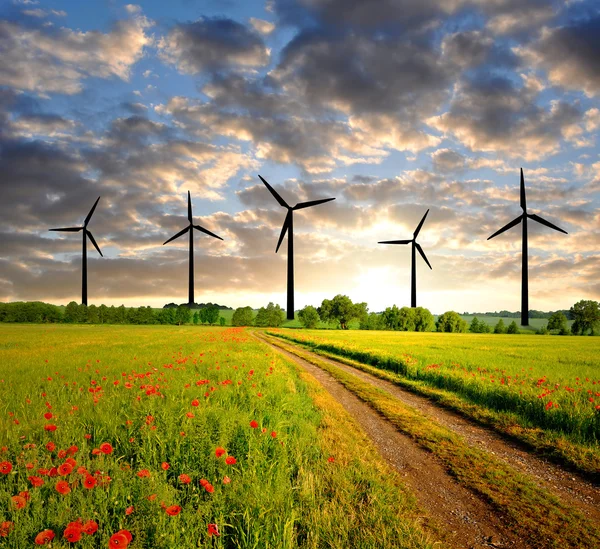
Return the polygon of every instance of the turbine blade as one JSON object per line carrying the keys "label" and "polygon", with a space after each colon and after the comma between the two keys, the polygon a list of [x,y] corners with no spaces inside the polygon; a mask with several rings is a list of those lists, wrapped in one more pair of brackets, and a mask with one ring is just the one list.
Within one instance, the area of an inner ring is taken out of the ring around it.
{"label": "turbine blade", "polygon": [[523,216],[521,215],[500,229],[490,236],[487,240],[489,240],[515,226],[519,223],[521,222]]}
{"label": "turbine blade", "polygon": [[78,232],[82,230],[84,228],[82,227],[77,227],[73,228],[57,228],[49,229],[49,231],[53,231],[70,232]]}
{"label": "turbine blade", "polygon": [[286,216],[280,235],[276,249],[276,253],[277,253],[279,249],[285,235],[289,227],[289,226],[291,219],[292,214],[292,210],[289,210]]}
{"label": "turbine blade", "polygon": [[320,204],[335,200],[335,198],[328,198],[326,199],[319,199],[317,200],[300,203],[299,203],[291,209],[296,210],[297,210],[314,206]]}
{"label": "turbine blade", "polygon": [[84,224],[84,226],[87,226],[95,210],[99,200],[100,200],[100,197],[98,197],[94,204],[92,208],[85,219]]}
{"label": "turbine blade", "polygon": [[92,243],[100,255],[103,257],[103,255],[91,232],[86,229],[87,236],[89,237]]}
{"label": "turbine blade", "polygon": [[385,241],[381,241],[377,243],[381,244],[408,244],[412,242],[412,238],[411,240],[403,240]]}
{"label": "turbine blade", "polygon": [[417,249],[422,257],[425,261],[429,267],[431,270],[432,268],[421,246],[417,243],[415,243]]}
{"label": "turbine blade", "polygon": [[193,227],[197,230],[215,238],[220,239],[218,240],[223,240],[222,238],[215,234],[204,228],[199,225],[193,225]]}
{"label": "turbine blade", "polygon": [[563,233],[568,234],[567,232],[546,220],[535,214],[527,214],[529,218],[530,218],[536,221],[541,224],[545,225],[553,229]]}
{"label": "turbine blade", "polygon": [[191,224],[193,219],[192,216],[192,211],[191,198],[190,191],[188,191],[188,220],[189,220]]}
{"label": "turbine blade", "polygon": [[423,217],[420,222],[415,231],[413,235],[415,239],[417,237],[421,229],[428,214],[429,210],[430,209],[428,209]]}
{"label": "turbine blade", "polygon": [[178,238],[183,235],[190,230],[190,226],[187,227],[173,236],[165,242],[162,244],[164,245],[171,241],[172,241]]}
{"label": "turbine blade", "polygon": [[274,188],[269,185],[269,184],[262,176],[258,175],[258,176],[268,189],[278,202],[280,205],[289,209],[290,207],[283,199],[275,190]]}
{"label": "turbine blade", "polygon": [[521,176],[520,183],[520,205],[524,212],[526,212],[526,201],[525,186],[524,179],[523,170],[521,167],[520,178]]}

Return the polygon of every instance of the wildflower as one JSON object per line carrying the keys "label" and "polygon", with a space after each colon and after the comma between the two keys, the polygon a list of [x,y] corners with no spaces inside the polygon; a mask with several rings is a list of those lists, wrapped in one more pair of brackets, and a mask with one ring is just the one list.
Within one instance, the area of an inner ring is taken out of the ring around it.
{"label": "wildflower", "polygon": [[335,461],[335,458],[332,456],[331,455],[328,459],[328,463],[329,462],[331,463]]}
{"label": "wildflower", "polygon": [[126,547],[129,543],[126,536],[122,532],[118,532],[113,534],[109,540],[109,549],[116,549]]}
{"label": "wildflower", "polygon": [[258,427],[258,423],[254,420],[253,419],[250,423],[250,427],[252,428],[256,428]]}
{"label": "wildflower", "polygon": [[199,401],[197,399],[193,399],[195,400],[192,400],[191,405],[195,407],[199,406]]}
{"label": "wildflower", "polygon": [[63,531],[63,536],[68,542],[73,543],[78,542],[81,538],[81,527],[76,526],[72,523]]}
{"label": "wildflower", "polygon": [[215,451],[215,454],[218,459],[226,453],[226,450],[225,449],[221,447],[217,447]]}
{"label": "wildflower", "polygon": [[91,520],[88,520],[81,528],[82,531],[88,535],[91,535],[95,533],[98,529],[98,525],[95,521]]}
{"label": "wildflower", "polygon": [[27,503],[27,500],[23,497],[19,495],[17,495],[11,497],[12,502],[16,509],[21,509],[25,507]]}
{"label": "wildflower", "polygon": [[235,458],[232,456],[228,456],[225,461],[227,465],[232,465],[236,463],[237,462]]}
{"label": "wildflower", "polygon": [[228,484],[232,481],[231,480],[228,476],[224,476],[223,480],[223,484]]}
{"label": "wildflower", "polygon": [[52,432],[56,431],[57,427],[56,425],[50,424],[46,424],[44,427],[45,430],[48,431]]}
{"label": "wildflower", "polygon": [[220,536],[220,535],[217,524],[208,524],[208,535],[210,536],[214,535],[216,536]]}
{"label": "wildflower", "polygon": [[134,511],[134,506],[130,506],[126,508],[125,513],[127,516],[131,515]]}
{"label": "wildflower", "polygon": [[271,437],[274,438],[278,437],[277,436],[277,433],[274,431],[271,432]]}
{"label": "wildflower", "polygon": [[71,490],[68,482],[64,481],[59,481],[55,486],[56,491],[63,495],[65,495],[72,491]]}
{"label": "wildflower", "polygon": [[214,492],[214,488],[212,484],[208,483],[207,482],[204,486],[205,490],[209,493],[213,493]]}
{"label": "wildflower", "polygon": [[8,474],[12,471],[12,465],[11,463],[7,461],[2,461],[4,462],[0,462],[0,473],[7,475]]}
{"label": "wildflower", "polygon": [[83,486],[87,489],[92,489],[96,486],[97,482],[96,478],[90,475],[87,475],[83,483]]}
{"label": "wildflower", "polygon": [[551,408],[552,408],[553,404],[553,402],[551,400],[546,404],[545,409],[547,410]]}
{"label": "wildflower", "polygon": [[172,505],[165,508],[165,512],[169,515],[171,516],[175,516],[177,515],[181,512],[182,508],[176,505]]}
{"label": "wildflower", "polygon": [[28,479],[34,487],[39,487],[43,485],[44,484],[44,480],[41,477],[37,476],[29,476]]}
{"label": "wildflower", "polygon": [[48,544],[54,539],[55,535],[53,531],[49,529],[46,529],[37,534],[35,538],[35,544],[40,545],[46,545]]}
{"label": "wildflower", "polygon": [[113,452],[113,448],[111,444],[106,442],[104,443],[102,443],[99,448],[101,452],[107,455],[109,455]]}
{"label": "wildflower", "polygon": [[137,474],[137,476],[141,478],[150,477],[150,471],[146,469],[141,469]]}
{"label": "wildflower", "polygon": [[14,523],[10,521],[3,521],[0,525],[0,537],[7,537],[10,532],[14,527]]}
{"label": "wildflower", "polygon": [[46,412],[45,414],[44,412],[44,418],[47,420],[51,419],[53,416],[54,415],[50,412]]}
{"label": "wildflower", "polygon": [[191,478],[186,474],[180,474],[178,478],[179,478],[179,481],[183,484],[188,484],[191,482]]}
{"label": "wildflower", "polygon": [[73,469],[73,466],[69,463],[65,462],[58,467],[58,472],[61,476],[65,476],[71,473]]}
{"label": "wildflower", "polygon": [[166,471],[167,470],[170,468],[170,464],[168,462],[164,462],[161,464],[161,468]]}

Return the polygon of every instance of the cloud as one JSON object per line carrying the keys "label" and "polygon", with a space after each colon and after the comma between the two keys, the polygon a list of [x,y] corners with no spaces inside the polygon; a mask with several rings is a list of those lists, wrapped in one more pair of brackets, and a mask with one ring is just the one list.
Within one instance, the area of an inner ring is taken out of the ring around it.
{"label": "cloud", "polygon": [[253,28],[258,32],[264,35],[268,35],[268,34],[272,33],[275,28],[275,24],[271,22],[261,19],[250,17],[249,21]]}
{"label": "cloud", "polygon": [[205,70],[217,70],[229,67],[235,67],[249,69],[266,65],[269,61],[269,52],[259,34],[238,22],[225,18],[210,18],[204,17],[194,22],[177,24],[171,30],[168,35],[160,40],[158,45],[161,58],[166,62],[175,65],[180,72],[188,74],[197,74]]}
{"label": "cloud", "polygon": [[600,15],[595,15],[589,19],[581,20],[565,26],[552,28],[546,27],[542,29],[541,36],[532,44],[515,48],[516,53],[522,56],[525,63],[531,64],[535,67],[546,71],[550,82],[567,89],[576,90],[583,90],[587,96],[592,97],[600,94],[600,68],[598,61],[600,54]]}
{"label": "cloud", "polygon": [[82,90],[82,81],[89,76],[108,78],[115,77],[125,80],[129,79],[131,66],[141,58],[145,46],[150,45],[151,38],[144,33],[151,24],[145,17],[136,17],[132,19],[119,21],[109,33],[94,31],[82,32],[64,28],[57,30],[46,28],[30,28],[5,20],[0,20],[0,85],[6,85],[19,90],[29,91],[43,96],[51,93],[76,94]]}

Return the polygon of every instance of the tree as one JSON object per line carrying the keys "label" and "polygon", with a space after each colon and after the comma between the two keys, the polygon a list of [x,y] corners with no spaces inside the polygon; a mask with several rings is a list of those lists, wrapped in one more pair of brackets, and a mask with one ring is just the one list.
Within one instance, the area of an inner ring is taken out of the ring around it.
{"label": "tree", "polygon": [[98,307],[92,304],[87,307],[87,322],[91,324],[98,324],[99,322],[99,314]]}
{"label": "tree", "polygon": [[305,328],[312,329],[316,328],[320,320],[319,314],[316,308],[312,306],[308,305],[301,309],[298,313],[298,318]]}
{"label": "tree", "polygon": [[474,317],[471,322],[469,327],[469,331],[472,333],[481,333],[481,325],[477,317]]}
{"label": "tree", "polygon": [[467,331],[468,325],[466,321],[455,311],[447,311],[440,316],[437,321],[436,326],[438,332],[448,332],[463,333]]}
{"label": "tree", "polygon": [[254,321],[254,326],[267,327],[280,327],[284,320],[284,313],[279,305],[274,305],[271,301],[266,308],[260,308]]}
{"label": "tree", "polygon": [[435,326],[434,317],[428,309],[421,307],[417,307],[413,309],[414,315],[415,331],[420,332],[433,331]]}
{"label": "tree", "polygon": [[160,324],[166,325],[175,324],[176,309],[170,308],[162,308],[157,314],[157,319]]}
{"label": "tree", "polygon": [[507,331],[508,334],[519,334],[520,332],[518,326],[514,320],[509,324]]}
{"label": "tree", "polygon": [[364,330],[383,330],[386,328],[382,318],[382,314],[373,313],[369,313],[366,319],[362,320],[360,323],[359,329]]}
{"label": "tree", "polygon": [[251,326],[253,322],[253,311],[251,307],[247,306],[248,307],[243,307],[237,308],[234,312],[232,319],[232,326]]}
{"label": "tree", "polygon": [[501,317],[494,328],[494,333],[497,334],[502,334],[506,333],[506,327]]}
{"label": "tree", "polygon": [[194,325],[197,325],[199,321],[199,315],[197,311],[196,311],[193,316],[193,321]]}
{"label": "tree", "polygon": [[191,311],[187,305],[179,305],[175,311],[175,322],[179,325],[185,324],[190,322],[191,316]]}
{"label": "tree", "polygon": [[224,317],[220,316],[219,318],[219,322],[220,326],[225,326],[226,320]]}
{"label": "tree", "polygon": [[85,315],[85,312],[80,309],[86,306],[80,305],[73,301],[65,307],[64,321],[68,323],[80,323]]}
{"label": "tree", "polygon": [[364,320],[368,315],[366,303],[360,303],[354,304],[348,296],[339,294],[331,300],[323,300],[322,305],[317,309],[320,317],[324,322],[334,322],[339,323],[340,328],[344,330],[348,329],[348,325],[353,319]]}
{"label": "tree", "polygon": [[572,326],[572,333],[576,335],[584,335],[589,331],[591,331],[591,335],[594,335],[600,321],[600,307],[598,302],[590,300],[581,300],[573,305],[570,310],[570,313],[575,322]]}
{"label": "tree", "polygon": [[556,330],[560,333],[567,331],[567,319],[565,315],[561,312],[554,312],[548,320],[547,329],[550,330]]}
{"label": "tree", "polygon": [[214,305],[211,305],[206,308],[207,310],[206,316],[208,324],[210,325],[214,325],[218,321],[220,313],[219,310],[218,306]]}

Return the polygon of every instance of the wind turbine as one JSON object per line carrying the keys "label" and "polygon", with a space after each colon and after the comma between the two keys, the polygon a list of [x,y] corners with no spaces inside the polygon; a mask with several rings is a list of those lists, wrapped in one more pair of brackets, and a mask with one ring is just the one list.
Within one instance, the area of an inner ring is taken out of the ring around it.
{"label": "wind turbine", "polygon": [[523,170],[521,167],[520,174],[520,205],[523,211],[521,215],[491,235],[487,240],[489,240],[522,222],[522,283],[521,316],[521,325],[525,326],[529,326],[528,317],[529,308],[528,299],[528,244],[527,221],[528,218],[562,233],[567,234],[567,232],[546,220],[535,214],[528,214],[526,210],[526,197]]}
{"label": "wind turbine", "polygon": [[293,212],[302,209],[314,206],[334,200],[336,198],[330,198],[298,203],[294,207],[290,207],[276,191],[269,184],[261,175],[258,176],[280,205],[288,210],[281,232],[276,249],[277,254],[287,230],[289,231],[288,238],[287,271],[287,320],[294,320],[294,277],[293,254]]}
{"label": "wind turbine", "polygon": [[380,244],[412,244],[412,254],[411,277],[411,307],[415,309],[416,305],[416,255],[415,250],[418,250],[420,254],[431,270],[432,268],[422,248],[416,241],[416,239],[430,210],[428,209],[413,234],[413,239],[407,240],[383,241],[377,242]]}
{"label": "wind turbine", "polygon": [[89,222],[100,199],[100,197],[98,197],[84,221],[84,225],[81,227],[61,228],[49,229],[50,231],[67,232],[78,232],[83,230],[82,264],[82,304],[87,306],[87,237],[89,237],[92,243],[100,255],[104,257],[92,234],[87,228]]}
{"label": "wind turbine", "polygon": [[193,225],[191,198],[190,192],[188,190],[188,215],[189,225],[184,229],[173,236],[162,244],[164,245],[180,237],[189,231],[189,300],[188,305],[190,306],[194,304],[194,266],[193,243],[193,229],[197,230],[220,240],[224,240],[222,238],[204,228],[199,225]]}

